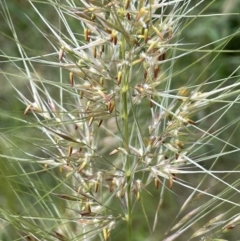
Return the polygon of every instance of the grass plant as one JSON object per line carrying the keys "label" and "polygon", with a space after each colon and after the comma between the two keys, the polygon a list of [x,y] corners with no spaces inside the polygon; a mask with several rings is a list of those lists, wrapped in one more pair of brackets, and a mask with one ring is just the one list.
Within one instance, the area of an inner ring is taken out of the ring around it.
{"label": "grass plant", "polygon": [[[24,2],[42,22],[34,22],[26,10],[26,16],[33,35],[38,34],[46,44],[48,52],[40,51],[40,41],[34,43],[35,48],[28,48],[28,42],[20,42],[21,33],[17,30],[7,0],[1,0],[1,13],[11,33],[8,37],[16,44],[18,54],[12,56],[1,50],[1,63],[11,66],[11,71],[2,70],[4,83],[8,83],[21,105],[21,113],[5,110],[1,114],[1,118],[10,118],[19,124],[15,127],[2,127],[2,162],[3,194],[0,208],[1,240],[86,240],[165,240],[209,240],[222,241],[234,236],[234,227],[239,225],[239,164],[231,160],[239,160],[239,146],[233,140],[239,131],[239,116],[230,115],[238,110],[240,93],[239,66],[226,76],[217,79],[219,70],[224,64],[213,71],[212,67],[222,53],[227,52],[226,46],[239,32],[239,30],[199,46],[197,38],[186,43],[184,34],[198,19],[224,18],[230,14],[215,14],[206,12],[215,1],[166,0],[126,0],[36,1],[32,0]],[[59,20],[49,18],[49,11]],[[196,56],[193,62],[186,61],[191,56]],[[24,89],[18,86],[18,82],[24,83]]]}

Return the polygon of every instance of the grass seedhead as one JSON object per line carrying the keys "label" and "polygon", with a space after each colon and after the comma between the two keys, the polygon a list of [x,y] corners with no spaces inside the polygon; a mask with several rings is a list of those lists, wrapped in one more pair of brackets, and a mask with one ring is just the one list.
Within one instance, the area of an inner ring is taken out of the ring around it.
{"label": "grass seedhead", "polygon": [[[139,226],[141,237],[167,241],[178,240],[191,240],[197,237],[203,240],[218,239],[222,235],[239,225],[239,215],[233,215],[235,209],[240,207],[235,195],[239,194],[239,181],[230,179],[238,172],[238,167],[232,170],[216,165],[225,157],[239,152],[239,147],[223,135],[229,131],[231,138],[238,130],[239,116],[225,124],[220,123],[230,111],[238,105],[240,96],[239,67],[226,76],[218,79],[207,71],[211,65],[226,46],[235,34],[199,46],[185,42],[185,31],[193,21],[201,17],[206,18],[215,16],[203,13],[211,4],[204,0],[196,2],[188,0],[156,1],[138,0],[104,1],[45,1],[58,17],[58,24],[49,20],[41,10],[40,2],[28,1],[29,5],[45,26],[40,28],[28,15],[28,20],[49,44],[46,53],[37,54],[33,57],[31,52],[20,42],[20,38],[12,23],[12,17],[9,12],[7,2],[3,0],[3,14],[17,47],[20,57],[3,56],[26,81],[28,93],[22,93],[11,79],[11,74],[2,72],[18,96],[18,100],[24,107],[21,111],[21,117],[15,118],[23,123],[24,127],[34,131],[22,138],[27,148],[13,142],[6,131],[3,136],[4,142],[11,154],[1,154],[1,158],[8,158],[17,164],[20,173],[15,185],[21,185],[21,177],[24,176],[24,191],[18,186],[14,192],[23,210],[17,214],[8,213],[2,208],[1,220],[18,231],[22,229],[25,240],[118,240],[115,230],[124,230],[122,239],[134,240],[134,227]],[[197,55],[187,66],[183,66],[189,55]],[[217,213],[218,208],[226,206],[229,211]],[[22,198],[23,193],[29,196],[25,204]],[[179,207],[177,214],[171,204]],[[214,150],[217,141],[221,148]],[[18,176],[9,173],[9,178]],[[150,230],[147,235],[141,230]],[[44,179],[48,180],[49,185],[44,184]],[[205,5],[197,12],[201,4]],[[16,155],[11,151],[17,149]],[[21,218],[25,222],[18,222]]]}

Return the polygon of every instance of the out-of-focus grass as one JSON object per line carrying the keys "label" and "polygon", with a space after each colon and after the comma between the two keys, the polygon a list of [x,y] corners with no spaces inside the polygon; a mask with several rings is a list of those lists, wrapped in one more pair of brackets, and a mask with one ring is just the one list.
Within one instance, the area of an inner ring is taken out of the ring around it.
{"label": "out-of-focus grass", "polygon": [[[21,156],[17,149],[7,150],[8,146],[6,140],[8,139],[14,142],[16,146],[21,146],[27,150],[28,143],[21,140],[14,136],[24,136],[29,143],[34,136],[42,133],[31,132],[31,128],[22,128],[27,125],[16,120],[8,116],[14,116],[22,118],[23,112],[25,108],[17,99],[16,95],[8,82],[4,82],[0,91],[0,95],[2,114],[0,115],[1,133],[3,142],[0,151],[4,149],[4,153],[8,153],[15,156]],[[220,55],[217,50],[202,61],[175,77],[178,79],[173,81],[184,84],[193,81],[200,76],[199,82],[211,78],[221,79],[221,78],[229,75],[240,64],[237,60],[240,54],[227,52],[228,49],[239,49],[239,36],[234,36],[223,49],[222,53]],[[15,163],[3,158],[0,163],[2,182],[1,180],[2,192],[1,203],[7,206],[12,210],[21,212],[21,201],[30,205],[36,201],[34,197],[31,201],[31,195],[34,196],[34,189],[29,196],[31,187],[25,185],[26,176],[21,176],[21,168]],[[25,15],[26,11],[30,19],[40,27],[42,31],[47,31],[35,13],[25,1],[9,1],[9,9],[13,17],[14,25],[19,33],[21,43],[26,43],[29,49],[28,56],[34,56],[48,51],[49,47],[41,35],[38,31],[32,31],[33,25]],[[200,18],[193,22],[191,27],[183,31],[184,42],[190,42],[189,50],[197,45],[201,46],[209,42],[213,42],[233,32],[239,23],[239,16],[234,16],[227,17],[218,17]],[[173,187],[174,194],[168,193],[168,201],[164,204],[160,214],[164,221],[164,215],[167,220],[176,212],[175,207],[177,203],[181,203],[181,192],[186,189],[179,187]],[[30,167],[26,164],[23,168],[29,169],[33,174],[35,180],[46,183],[46,189],[50,191],[56,184],[56,180],[59,173],[53,173],[53,175],[48,175],[48,171],[44,172],[36,173],[37,170],[42,171],[43,166],[36,164]],[[18,51],[14,42],[11,38],[11,33],[6,26],[0,26],[1,31],[0,40],[3,44],[1,46],[2,51],[10,56],[19,56]],[[175,63],[175,71],[181,71],[192,63],[201,58],[206,52],[203,51],[186,56]],[[216,1],[205,13],[217,12],[221,13],[225,10],[221,8],[227,1]],[[230,122],[238,117],[237,107],[230,111],[220,120],[227,123]],[[22,92],[28,96],[28,84],[24,78],[18,83],[14,82],[14,76],[9,77]],[[58,16],[54,15],[48,9],[48,5],[41,7],[45,15],[50,19],[52,24],[58,24]],[[227,161],[222,162],[227,164],[231,170],[231,165],[235,166],[235,162],[239,160],[239,154],[233,154]],[[19,235],[10,233],[7,228],[7,232],[3,232],[2,240],[16,239]],[[12,72],[12,67],[5,63],[1,63],[1,68],[3,72]],[[230,140],[234,145],[239,146],[239,139],[237,135],[233,135]],[[51,71],[48,67],[47,77],[50,79],[56,77],[56,70]],[[150,209],[145,212],[150,213],[152,207],[156,208],[157,202],[148,204],[144,205]],[[45,73],[46,69],[40,65],[37,69],[39,75]],[[42,211],[42,205],[34,205],[33,211]],[[145,232],[142,230],[136,240],[144,240],[143,233]],[[133,228],[142,229],[141,220],[136,216],[139,226]],[[159,225],[159,229],[165,230],[165,222]],[[231,9],[232,13],[239,5],[236,1],[234,8]],[[215,54],[217,57],[214,62],[210,62]],[[197,176],[195,180],[187,180],[190,182],[198,182]],[[222,147],[214,146],[215,152]],[[207,111],[211,112],[215,110],[210,108]],[[115,232],[120,233],[121,227]],[[240,75],[239,70],[234,75]],[[19,193],[15,195],[14,189]],[[179,49],[179,54],[184,50]],[[213,151],[210,146],[208,151]],[[76,30],[81,26],[75,26]],[[221,137],[226,140],[227,136]],[[0,60],[5,60],[2,56]],[[53,205],[49,201],[49,206]],[[216,43],[216,48],[219,44],[220,43]],[[238,130],[234,132],[238,134]],[[55,181],[52,177],[56,177]],[[17,199],[21,196],[21,200]]]}

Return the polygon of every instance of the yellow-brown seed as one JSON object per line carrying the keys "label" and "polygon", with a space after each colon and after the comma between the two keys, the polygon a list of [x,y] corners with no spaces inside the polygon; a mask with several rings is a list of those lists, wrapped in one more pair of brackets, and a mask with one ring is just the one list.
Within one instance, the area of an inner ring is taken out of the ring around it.
{"label": "yellow-brown seed", "polygon": [[124,198],[125,194],[125,189],[123,188],[121,189],[121,193],[120,197],[123,198]]}
{"label": "yellow-brown seed", "polygon": [[104,97],[102,98],[106,101],[109,101],[109,97],[102,91],[99,89],[98,88],[98,93],[99,93],[101,97]]}
{"label": "yellow-brown seed", "polygon": [[119,71],[117,77],[117,84],[120,85],[121,83],[122,77],[122,73],[123,72]]}
{"label": "yellow-brown seed", "polygon": [[91,117],[88,124],[89,128],[91,126],[94,119],[94,117]]}
{"label": "yellow-brown seed", "polygon": [[146,52],[149,53],[150,53],[153,48],[154,50],[155,45],[156,47],[157,42],[155,41],[153,41],[148,48]]}
{"label": "yellow-brown seed", "polygon": [[137,201],[139,201],[141,197],[139,190],[137,193]]}
{"label": "yellow-brown seed", "polygon": [[117,36],[115,36],[117,35],[113,36],[113,42],[115,46],[117,43]]}
{"label": "yellow-brown seed", "polygon": [[139,63],[144,61],[145,59],[146,58],[141,58],[136,60],[135,59],[132,63],[131,62],[132,66]]}
{"label": "yellow-brown seed", "polygon": [[69,75],[70,83],[72,87],[74,84],[73,72],[70,72]]}
{"label": "yellow-brown seed", "polygon": [[25,116],[31,107],[31,105],[28,105],[24,112],[24,114]]}
{"label": "yellow-brown seed", "polygon": [[109,155],[113,155],[117,153],[118,152],[120,151],[118,149],[114,149],[113,151],[109,153]]}
{"label": "yellow-brown seed", "polygon": [[153,97],[152,95],[150,98],[150,108],[152,108],[154,103],[153,102],[153,101],[151,101],[152,100],[153,100]]}
{"label": "yellow-brown seed", "polygon": [[133,39],[133,41],[136,46],[140,46],[140,43],[136,40],[138,39]]}
{"label": "yellow-brown seed", "polygon": [[156,137],[151,137],[149,141],[148,140],[148,145],[151,146],[152,146],[156,139]]}
{"label": "yellow-brown seed", "polygon": [[142,7],[136,16],[135,21],[136,23],[142,16],[148,12],[148,11],[143,8]]}
{"label": "yellow-brown seed", "polygon": [[166,52],[162,53],[160,56],[159,54],[158,61],[164,61],[166,58]]}
{"label": "yellow-brown seed", "polygon": [[84,37],[85,41],[88,41],[88,29],[84,29]]}
{"label": "yellow-brown seed", "polygon": [[91,214],[91,213],[88,212],[90,211],[82,211],[80,212],[81,216],[87,216]]}
{"label": "yellow-brown seed", "polygon": [[96,9],[97,8],[91,7],[86,9],[85,8],[84,12],[94,12]]}
{"label": "yellow-brown seed", "polygon": [[95,59],[97,56],[97,49],[95,45],[93,48],[93,55]]}
{"label": "yellow-brown seed", "polygon": [[72,155],[73,147],[71,146],[69,146],[68,151],[68,156],[71,156]]}
{"label": "yellow-brown seed", "polygon": [[98,188],[99,184],[98,181],[95,181],[94,184],[94,190],[96,194],[98,192]]}
{"label": "yellow-brown seed", "polygon": [[87,163],[88,162],[84,161],[78,170],[78,174],[79,173],[83,170]]}
{"label": "yellow-brown seed", "polygon": [[89,202],[87,202],[86,207],[88,212],[91,213],[91,207]]}
{"label": "yellow-brown seed", "polygon": [[89,42],[90,41],[90,37],[91,31],[88,29],[84,29],[84,37],[85,41]]}
{"label": "yellow-brown seed", "polygon": [[71,160],[71,158],[69,156],[67,159],[67,165],[68,167]]}
{"label": "yellow-brown seed", "polygon": [[108,231],[105,227],[103,230],[103,236],[105,241],[109,240],[108,239],[108,235],[109,237],[108,232]]}
{"label": "yellow-brown seed", "polygon": [[104,27],[104,31],[109,34],[113,33],[112,32],[111,29],[105,28]]}
{"label": "yellow-brown seed", "polygon": [[160,185],[159,179],[156,177],[154,181],[155,187],[157,190],[159,187],[159,183]]}
{"label": "yellow-brown seed", "polygon": [[148,74],[147,70],[144,70],[144,79],[148,78],[147,77],[147,73]]}
{"label": "yellow-brown seed", "polygon": [[110,194],[111,193],[112,193],[114,189],[115,184],[114,183],[113,181],[112,181],[109,187]]}
{"label": "yellow-brown seed", "polygon": [[189,124],[196,125],[196,122],[192,121],[194,120],[188,119],[187,120],[187,121]]}
{"label": "yellow-brown seed", "polygon": [[61,46],[59,53],[59,61],[63,61],[62,60],[64,54],[64,51],[62,47]]}
{"label": "yellow-brown seed", "polygon": [[130,21],[131,20],[131,16],[129,12],[126,14],[127,19]]}
{"label": "yellow-brown seed", "polygon": [[98,124],[98,127],[100,127],[103,121],[102,119],[101,119]]}
{"label": "yellow-brown seed", "polygon": [[154,68],[154,78],[158,78],[157,77],[159,73],[160,68],[159,67],[157,64]]}
{"label": "yellow-brown seed", "polygon": [[171,174],[169,177],[169,189],[172,189],[173,183],[173,176]]}
{"label": "yellow-brown seed", "polygon": [[101,52],[104,52],[105,48],[105,46],[103,44],[101,47]]}
{"label": "yellow-brown seed", "polygon": [[144,42],[147,43],[148,39],[148,29],[144,29]]}
{"label": "yellow-brown seed", "polygon": [[104,82],[104,81],[103,77],[101,77],[99,81],[101,83],[99,84],[103,86]]}
{"label": "yellow-brown seed", "polygon": [[186,97],[188,97],[190,93],[189,94],[189,90],[185,87],[181,87],[178,91],[178,95]]}
{"label": "yellow-brown seed", "polygon": [[159,38],[163,41],[165,40],[163,34],[154,26],[152,26],[152,27],[157,34]]}
{"label": "yellow-brown seed", "polygon": [[83,91],[79,91],[80,99],[82,99],[84,94],[84,92]]}
{"label": "yellow-brown seed", "polygon": [[110,42],[113,42],[115,46],[117,43],[117,32],[114,30],[112,30],[110,40]]}
{"label": "yellow-brown seed", "polygon": [[89,109],[90,103],[92,102],[88,101],[86,105],[86,106],[85,110],[88,111]]}
{"label": "yellow-brown seed", "polygon": [[235,228],[235,225],[232,224],[228,225],[228,226],[223,228],[223,232],[227,232],[227,231]]}
{"label": "yellow-brown seed", "polygon": [[95,14],[92,13],[91,16],[91,20],[93,20],[94,21],[96,17]]}
{"label": "yellow-brown seed", "polygon": [[142,85],[139,84],[135,86],[135,89],[141,94],[145,93],[144,92],[144,87],[143,89]]}
{"label": "yellow-brown seed", "polygon": [[124,4],[125,9],[128,9],[130,2],[130,0],[125,0],[125,6]]}
{"label": "yellow-brown seed", "polygon": [[[67,240],[67,238],[63,235],[55,231],[56,236],[58,240]],[[31,241],[35,241],[38,239],[33,238],[35,239],[28,239]]]}
{"label": "yellow-brown seed", "polygon": [[177,139],[176,143],[179,148],[183,149],[184,145],[183,147],[183,143],[178,140]]}
{"label": "yellow-brown seed", "polygon": [[107,110],[108,108],[109,113],[112,113],[113,109],[114,111],[115,104],[114,100],[110,100],[112,101],[109,101],[107,105]]}

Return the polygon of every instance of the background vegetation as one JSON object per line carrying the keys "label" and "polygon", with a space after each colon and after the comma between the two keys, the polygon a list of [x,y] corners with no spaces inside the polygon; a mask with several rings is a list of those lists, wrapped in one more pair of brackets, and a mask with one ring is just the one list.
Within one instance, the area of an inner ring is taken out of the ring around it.
{"label": "background vegetation", "polygon": [[[27,1],[5,1],[1,2],[0,29],[1,56],[0,95],[0,118],[1,136],[0,152],[1,156],[0,167],[1,178],[0,187],[0,206],[1,210],[0,235],[0,240],[36,240],[29,233],[42,233],[38,227],[55,227],[55,232],[41,240],[64,240],[60,235],[65,227],[58,227],[59,219],[63,223],[65,218],[71,219],[71,212],[65,208],[67,200],[53,194],[65,192],[65,183],[66,173],[62,172],[57,168],[50,168],[30,160],[25,162],[21,161],[27,157],[26,153],[36,156],[47,158],[50,151],[55,149],[50,147],[45,135],[31,124],[33,118],[31,114],[24,116],[23,114],[26,107],[20,100],[16,89],[27,98],[31,98],[29,82],[23,72],[24,65],[20,60],[20,54],[4,13],[6,6],[11,16],[13,24],[19,38],[19,42],[24,46],[28,56],[38,56],[52,52],[52,47],[43,36],[40,31],[48,33],[48,29]],[[177,60],[174,66],[175,76],[173,81],[177,88],[192,82],[197,85],[206,81],[220,80],[232,75],[239,79],[239,61],[240,37],[239,32],[240,20],[239,15],[230,13],[239,13],[240,1],[236,0],[220,0],[216,1],[206,1],[198,7],[193,9],[191,15],[210,15],[204,18],[200,16],[188,22],[188,26],[182,30],[180,41],[187,44],[176,48],[176,56],[211,43],[210,45],[200,51],[195,51]],[[164,200],[160,210],[156,211],[159,203],[159,191],[152,187],[149,191],[156,200],[148,198],[148,192],[142,193],[142,201],[136,204],[133,220],[134,240],[162,240],[165,232],[174,220],[181,206],[192,191],[174,183],[172,190],[165,191]],[[239,135],[239,105],[237,101],[222,117],[220,112],[208,118],[200,124],[202,128],[214,133],[222,128],[227,129],[217,136],[231,144],[227,146],[214,139],[210,146],[205,146],[200,152],[212,154],[236,150],[240,146]],[[239,152],[235,152],[228,155],[220,156],[215,167],[216,170],[239,170]],[[35,1],[35,5],[44,16],[52,25],[65,31],[64,27],[59,23],[59,17],[50,5]],[[59,68],[50,68],[42,64],[34,63],[35,76],[43,76],[47,80],[57,81],[59,74]],[[217,195],[227,187],[207,176],[207,180],[203,186],[203,190],[213,187],[212,194]],[[202,227],[207,221],[200,220],[191,226],[190,230],[175,240],[189,240],[191,235]],[[121,240],[126,231],[125,225],[121,223],[111,232],[111,240]],[[179,175],[178,177],[188,183],[195,185],[203,180],[203,175]],[[195,121],[222,107],[222,103],[217,103],[194,116]],[[219,233],[219,239],[236,240],[240,237],[235,228],[225,233]],[[207,202],[211,199],[203,195],[185,210],[185,214]],[[233,173],[225,178],[225,174],[217,175],[227,182],[238,186],[239,173]],[[232,205],[223,202],[214,212],[213,217],[232,209]],[[239,204],[239,194],[231,190],[223,197]],[[82,29],[77,21],[69,17],[69,24],[74,31],[82,34]],[[149,226],[151,226],[157,211],[158,213],[158,222],[156,230],[149,236]],[[214,159],[201,162],[206,169],[210,168]],[[147,223],[142,212],[142,206],[145,207],[145,215],[151,220],[151,224]],[[49,93],[57,99],[56,90],[49,88]],[[219,83],[208,85],[205,90],[214,89]],[[67,72],[63,71],[63,79],[66,83],[69,77]],[[209,48],[215,50],[203,58]],[[225,85],[232,84],[235,79],[229,79]],[[14,61],[9,60],[6,56],[15,56]],[[239,213],[239,207],[235,207],[234,214]],[[142,110],[144,124],[144,113],[148,111],[146,105],[146,110]],[[195,5],[197,1],[192,1],[190,7]],[[200,240],[201,236],[194,239],[192,240]],[[78,230],[72,223],[72,228]],[[219,117],[221,121],[215,122]],[[206,209],[205,214],[210,210]]]}

